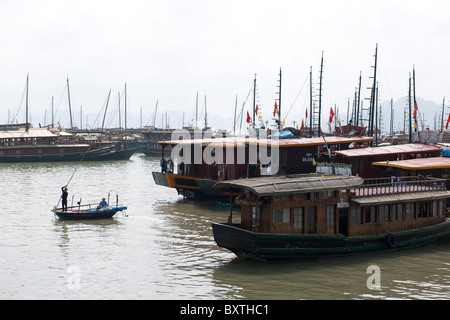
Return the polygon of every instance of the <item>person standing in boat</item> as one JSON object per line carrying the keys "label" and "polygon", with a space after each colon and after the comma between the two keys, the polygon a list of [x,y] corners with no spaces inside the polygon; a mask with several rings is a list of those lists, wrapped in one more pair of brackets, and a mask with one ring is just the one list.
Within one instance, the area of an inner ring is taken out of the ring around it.
{"label": "person standing in boat", "polygon": [[97,208],[100,209],[100,208],[107,207],[108,205],[108,203],[107,203],[105,198],[102,198],[102,200],[99,204]]}
{"label": "person standing in boat", "polygon": [[67,211],[67,202],[68,192],[67,185],[61,188],[62,192],[62,197],[61,195],[62,201],[62,209],[63,211]]}

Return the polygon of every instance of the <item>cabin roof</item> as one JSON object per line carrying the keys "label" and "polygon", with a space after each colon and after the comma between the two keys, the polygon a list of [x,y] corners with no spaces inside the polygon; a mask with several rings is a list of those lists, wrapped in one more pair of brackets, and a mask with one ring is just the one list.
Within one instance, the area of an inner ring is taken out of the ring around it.
{"label": "cabin roof", "polygon": [[183,145],[200,144],[203,146],[232,147],[242,147],[246,145],[265,145],[270,146],[274,145],[280,147],[314,146],[330,144],[330,145],[337,144],[345,144],[365,142],[369,142],[374,139],[371,137],[352,137],[330,136],[328,137],[298,138],[280,139],[273,139],[250,137],[230,137],[222,138],[200,139],[171,140],[169,141],[158,141],[159,144],[171,145],[175,145],[179,144]]}
{"label": "cabin roof", "polygon": [[378,147],[372,147],[352,149],[336,151],[334,151],[335,154],[340,155],[347,158],[364,157],[383,155],[396,154],[424,153],[431,152],[439,152],[442,150],[437,146],[433,145],[417,144],[405,144],[401,145],[394,145]]}
{"label": "cabin roof", "polygon": [[372,165],[399,168],[407,170],[416,170],[433,169],[450,168],[450,157],[429,157],[427,158],[420,158],[404,160],[394,161],[387,161],[373,162]]}
{"label": "cabin roof", "polygon": [[301,174],[282,176],[269,176],[254,178],[232,180],[219,182],[214,185],[214,189],[223,189],[240,188],[249,190],[253,193],[260,196],[265,196],[274,194],[293,193],[300,193],[323,190],[328,190],[349,189],[353,187],[360,186],[364,182],[362,178],[353,176],[333,175],[328,175],[313,173],[308,174]]}
{"label": "cabin roof", "polygon": [[54,137],[58,137],[58,135],[56,135],[51,132],[45,128],[45,129],[40,128],[38,129],[29,129],[28,131],[22,130],[4,131],[0,131],[0,137],[1,139],[22,138],[43,138]]}
{"label": "cabin roof", "polygon": [[374,205],[395,203],[402,202],[421,201],[421,200],[425,201],[441,199],[445,199],[450,197],[450,191],[446,190],[433,190],[431,191],[426,191],[406,193],[398,193],[378,195],[373,195],[362,197],[352,198],[351,201],[357,203],[361,206],[365,206]]}

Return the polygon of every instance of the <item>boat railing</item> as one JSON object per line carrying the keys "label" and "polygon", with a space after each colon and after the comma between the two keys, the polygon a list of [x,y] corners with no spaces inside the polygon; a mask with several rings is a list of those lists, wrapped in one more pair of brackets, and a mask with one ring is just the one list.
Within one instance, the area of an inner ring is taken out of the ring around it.
{"label": "boat railing", "polygon": [[[92,209],[97,209],[98,207],[98,203],[92,203],[90,204],[85,204],[81,205],[69,206],[67,207],[67,211],[71,211],[74,210],[78,211]],[[108,207],[113,208],[120,207],[123,205],[120,205],[116,203],[116,204],[109,205]]]}
{"label": "boat railing", "polygon": [[400,193],[407,193],[440,190],[446,190],[446,180],[437,178],[420,176],[410,176],[406,177],[398,177],[372,178],[364,179],[364,183],[359,186],[351,189],[351,195],[354,197],[358,197],[387,194]]}

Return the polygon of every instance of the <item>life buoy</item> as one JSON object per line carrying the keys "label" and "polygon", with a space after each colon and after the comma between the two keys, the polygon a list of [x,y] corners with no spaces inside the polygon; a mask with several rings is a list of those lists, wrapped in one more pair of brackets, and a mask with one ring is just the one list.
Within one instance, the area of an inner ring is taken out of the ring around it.
{"label": "life buoy", "polygon": [[57,145],[59,145],[59,140],[56,140],[55,143]]}
{"label": "life buoy", "polygon": [[387,242],[388,247],[392,248],[393,247],[394,247],[396,243],[396,239],[394,234],[390,233],[388,233],[387,236],[386,240]]}

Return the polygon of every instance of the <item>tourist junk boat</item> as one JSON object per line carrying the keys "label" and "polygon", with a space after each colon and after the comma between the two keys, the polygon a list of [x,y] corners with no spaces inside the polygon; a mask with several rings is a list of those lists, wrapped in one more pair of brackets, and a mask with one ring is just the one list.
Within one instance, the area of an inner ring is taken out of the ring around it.
{"label": "tourist junk boat", "polygon": [[230,206],[230,217],[226,223],[213,223],[212,227],[215,241],[220,246],[233,252],[239,257],[260,260],[271,260],[334,256],[403,248],[429,242],[450,234],[450,220],[446,216],[445,200],[450,196],[443,179],[431,178],[424,180],[419,177],[365,179],[355,176],[312,174],[307,174],[267,177],[226,181],[217,183],[214,188],[231,192],[240,190],[244,195],[235,199],[234,203],[240,205],[240,223],[233,222],[233,206]]}
{"label": "tourist junk boat", "polygon": [[[314,158],[321,154],[326,153],[330,150],[345,150],[352,147],[363,146],[374,139],[370,137],[342,137],[330,136],[326,137],[275,139],[255,137],[231,137],[207,139],[194,139],[163,141],[159,142],[163,148],[179,146],[192,156],[189,163],[182,163],[176,159],[171,159],[174,163],[173,170],[161,170],[161,172],[152,172],[155,184],[176,189],[179,195],[193,199],[210,199],[222,201],[228,201],[228,193],[213,187],[217,182],[245,178],[261,177],[265,168],[267,172],[268,167],[258,159],[257,163],[251,164],[249,160],[252,156],[252,152],[256,153],[256,147],[266,146],[269,154],[274,147],[278,148],[279,154],[278,174],[291,174],[315,172]],[[203,157],[199,163],[195,158],[197,149],[202,156],[207,152],[206,148],[212,149],[221,148],[223,157],[220,162],[207,163]],[[244,161],[240,163],[237,159],[239,154],[243,154]],[[228,152],[232,155],[232,161],[228,162]]]}
{"label": "tourist junk boat", "polygon": [[112,218],[116,213],[127,209],[127,206],[121,206],[117,205],[112,207],[110,206],[99,208],[94,204],[88,204],[88,205],[69,207],[68,206],[67,211],[63,211],[62,208],[55,208],[52,210],[60,219],[65,220],[88,220],[101,219]]}
{"label": "tourist junk boat", "polygon": [[136,148],[128,148],[118,147],[113,143],[97,143],[89,144],[76,142],[72,134],[64,132],[55,133],[45,128],[28,128],[24,130],[6,131],[0,131],[0,162],[43,162],[66,161],[78,161],[82,159],[86,161],[119,160],[128,160],[135,153]]}

